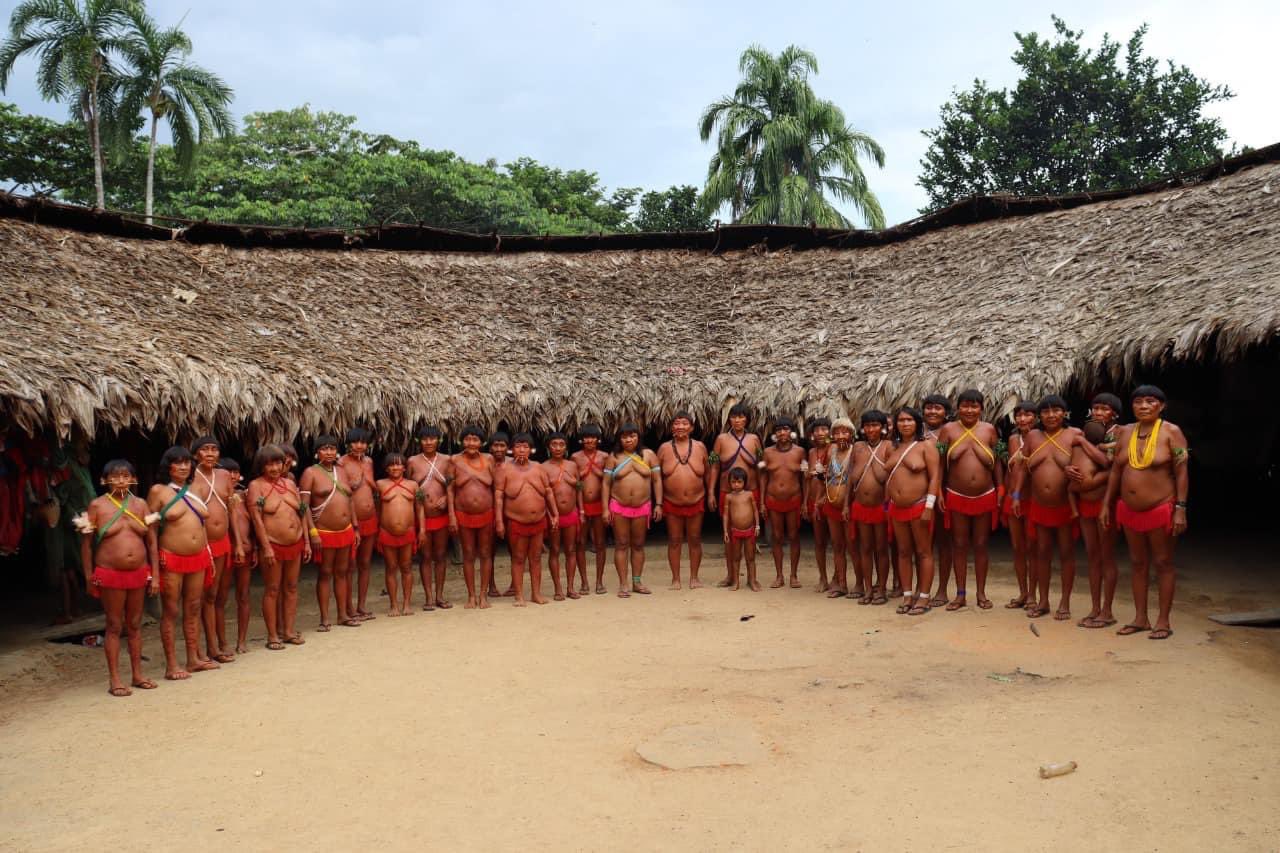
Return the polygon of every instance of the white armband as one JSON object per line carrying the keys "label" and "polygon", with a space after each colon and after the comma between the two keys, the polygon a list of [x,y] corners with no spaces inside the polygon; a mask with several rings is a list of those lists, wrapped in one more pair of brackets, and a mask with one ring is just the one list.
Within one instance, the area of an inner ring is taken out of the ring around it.
{"label": "white armband", "polygon": [[95,532],[96,528],[89,519],[86,511],[80,513],[72,518],[72,523],[76,530],[83,534],[90,534]]}
{"label": "white armband", "polygon": [[925,499],[925,504],[927,509],[932,509],[935,505],[937,498],[937,496],[933,494],[928,494]]}

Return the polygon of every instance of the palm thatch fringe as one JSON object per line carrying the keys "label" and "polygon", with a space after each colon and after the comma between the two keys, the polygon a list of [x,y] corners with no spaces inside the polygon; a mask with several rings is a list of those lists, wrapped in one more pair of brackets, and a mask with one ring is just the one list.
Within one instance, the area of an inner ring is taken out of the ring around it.
{"label": "palm thatch fringe", "polygon": [[919,401],[924,394],[976,387],[987,393],[994,414],[1009,412],[1017,398],[1038,395],[1103,372],[1123,383],[1170,359],[1231,359],[1280,331],[1280,163],[1266,162],[1178,188],[934,230],[882,245],[848,249],[695,251],[669,248],[571,251],[471,252],[239,248],[184,239],[139,239],[42,225],[16,215],[0,219],[0,305],[0,396],[10,419],[24,430],[158,429],[173,434],[220,430],[263,442],[364,424],[394,442],[426,420],[455,431],[468,422],[545,430],[597,421],[612,429],[624,420],[663,421],[683,407],[705,424],[718,422],[734,402],[746,402],[761,418],[773,414],[834,415]]}

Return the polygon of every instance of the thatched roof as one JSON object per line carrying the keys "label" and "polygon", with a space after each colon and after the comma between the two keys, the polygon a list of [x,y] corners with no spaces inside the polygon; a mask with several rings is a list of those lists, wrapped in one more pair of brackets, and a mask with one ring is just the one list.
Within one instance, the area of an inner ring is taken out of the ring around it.
{"label": "thatched roof", "polygon": [[[1035,396],[1105,372],[1122,381],[1141,367],[1176,358],[1232,357],[1248,344],[1269,341],[1280,327],[1280,145],[1202,173],[1139,191],[1066,199],[978,199],[883,233],[728,228],[706,234],[554,239],[456,235],[409,226],[348,234],[202,226],[173,231],[59,205],[0,196],[0,399],[12,420],[25,429],[161,428],[173,433],[219,429],[272,439],[365,423],[389,437],[402,437],[417,423],[570,427],[590,418],[615,427],[622,419],[663,420],[680,407],[711,423],[740,399],[766,414],[829,414],[917,401],[924,393],[979,387],[1002,413],[1020,396]],[[241,248],[245,244],[336,248]]]}

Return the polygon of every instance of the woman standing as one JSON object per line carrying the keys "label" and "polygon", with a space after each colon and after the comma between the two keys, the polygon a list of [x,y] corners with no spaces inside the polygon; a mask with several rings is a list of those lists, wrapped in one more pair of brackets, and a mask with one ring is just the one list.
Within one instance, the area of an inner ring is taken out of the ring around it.
{"label": "woman standing", "polygon": [[154,596],[160,588],[151,567],[157,564],[157,538],[148,518],[146,503],[130,491],[137,482],[133,466],[123,458],[108,461],[103,471],[102,482],[108,489],[108,493],[93,500],[75,523],[81,534],[81,556],[87,588],[94,596],[101,599],[106,616],[104,646],[109,674],[109,694],[116,697],[130,696],[133,691],[120,680],[118,661],[121,631],[126,632],[131,670],[131,685],[143,689],[155,689],[156,683],[143,675],[140,628],[145,590]]}
{"label": "woman standing", "polygon": [[254,469],[258,476],[249,486],[247,496],[250,513],[257,540],[261,545],[260,560],[264,583],[262,607],[268,634],[267,649],[282,650],[285,642],[299,646],[305,642],[295,628],[298,594],[298,581],[302,562],[311,558],[311,546],[305,531],[312,528],[310,509],[302,500],[296,485],[286,475],[286,455],[276,445],[265,445],[255,456]]}
{"label": "woman standing", "polygon": [[[904,592],[904,602],[896,609],[899,614],[922,615],[930,611],[930,594],[934,572],[932,553],[934,507],[938,502],[940,483],[940,458],[935,443],[922,440],[923,420],[921,412],[909,407],[902,407],[894,414],[895,434],[894,446],[886,458],[883,476],[889,505],[888,514],[898,546],[898,573]],[[911,585],[913,554],[915,559],[916,581],[914,603]]]}

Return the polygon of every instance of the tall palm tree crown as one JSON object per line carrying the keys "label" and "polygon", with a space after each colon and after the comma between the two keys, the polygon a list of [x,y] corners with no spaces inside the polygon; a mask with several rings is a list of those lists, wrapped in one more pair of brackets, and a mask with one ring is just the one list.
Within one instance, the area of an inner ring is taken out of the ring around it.
{"label": "tall palm tree crown", "polygon": [[705,142],[715,135],[717,149],[710,162],[703,202],[711,213],[728,204],[734,221],[759,224],[768,223],[851,228],[851,224],[827,196],[849,205],[872,228],[883,228],[886,222],[878,200],[869,187],[858,157],[865,156],[882,168],[885,154],[875,139],[848,126],[843,113],[834,103],[817,98],[809,84],[809,75],[817,73],[817,59],[812,53],[791,45],[776,56],[755,45],[743,52],[738,65],[743,78],[732,96],[719,99],[708,106],[700,119],[700,138]]}
{"label": "tall palm tree crown", "polygon": [[131,130],[132,119],[145,110],[151,123],[146,176],[145,213],[149,223],[153,212],[154,161],[159,120],[167,120],[179,166],[188,171],[194,164],[197,145],[213,135],[227,136],[234,132],[234,121],[228,108],[233,95],[232,90],[216,75],[187,61],[192,48],[189,37],[178,27],[161,30],[140,6],[129,12],[126,34],[120,47],[125,66],[112,77],[118,93],[119,121],[114,122],[120,134],[127,137]]}
{"label": "tall palm tree crown", "polygon": [[94,158],[96,201],[98,208],[105,207],[102,169],[101,118],[113,92],[103,85],[110,75],[112,57],[118,54],[121,47],[120,32],[130,12],[137,8],[136,0],[23,0],[10,16],[9,36],[0,47],[0,92],[6,90],[9,77],[17,60],[26,54],[34,54],[38,63],[36,79],[42,98],[57,101],[70,100],[73,114],[83,122],[89,134]]}

